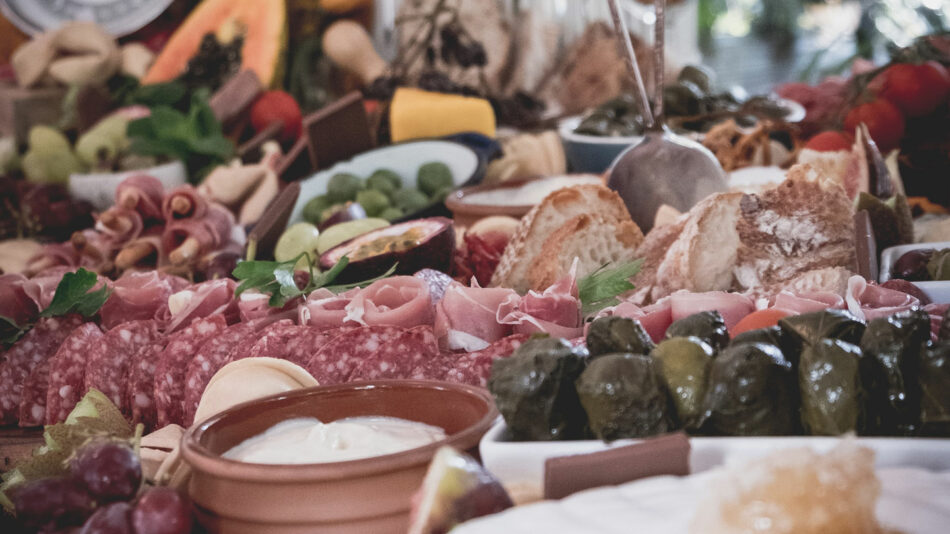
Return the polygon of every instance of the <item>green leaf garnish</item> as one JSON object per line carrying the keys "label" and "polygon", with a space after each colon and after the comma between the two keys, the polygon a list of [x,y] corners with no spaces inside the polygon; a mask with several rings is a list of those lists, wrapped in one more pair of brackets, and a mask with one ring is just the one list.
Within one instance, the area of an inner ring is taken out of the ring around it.
{"label": "green leaf garnish", "polygon": [[17,341],[30,327],[30,325],[19,325],[11,318],[0,315],[0,345],[11,345]]}
{"label": "green leaf garnish", "polygon": [[639,259],[615,266],[605,265],[578,281],[578,292],[582,307],[582,313],[584,317],[592,316],[606,307],[613,306],[619,303],[618,296],[636,287],[629,280],[640,271],[643,260]]}
{"label": "green leaf garnish", "polygon": [[[306,295],[319,288],[325,288],[335,293],[339,293],[355,287],[361,287],[390,276],[395,272],[397,263],[384,273],[371,279],[345,284],[331,285],[349,263],[348,257],[344,256],[330,269],[325,272],[317,272],[308,254],[302,253],[296,257],[285,262],[269,261],[241,261],[231,273],[240,283],[234,293],[239,295],[250,288],[270,295],[269,305],[273,307],[281,307],[294,298]],[[309,280],[304,288],[298,287],[294,275],[297,263],[303,258],[307,258]]]}
{"label": "green leaf garnish", "polygon": [[50,317],[66,315],[72,313],[77,313],[88,318],[96,314],[106,301],[111,292],[107,286],[95,291],[90,291],[99,282],[96,274],[81,268],[73,273],[65,273],[62,279],[58,285],[51,304],[40,313],[40,317]]}

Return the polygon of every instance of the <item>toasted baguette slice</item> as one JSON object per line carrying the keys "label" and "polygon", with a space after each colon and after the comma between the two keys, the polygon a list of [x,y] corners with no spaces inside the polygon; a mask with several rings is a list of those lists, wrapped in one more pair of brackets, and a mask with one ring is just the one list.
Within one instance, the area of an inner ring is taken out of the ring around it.
{"label": "toasted baguette slice", "polygon": [[552,193],[530,211],[520,222],[518,230],[506,248],[491,281],[491,286],[511,287],[522,294],[532,287],[529,274],[548,238],[568,221],[577,216],[597,214],[606,222],[632,221],[625,205],[617,193],[601,185],[591,184],[562,189]]}
{"label": "toasted baguette slice", "polygon": [[631,280],[636,288],[624,296],[624,300],[629,300],[635,304],[640,305],[648,304],[652,300],[651,296],[657,282],[657,272],[669,249],[682,233],[688,220],[688,214],[683,214],[672,223],[656,226],[647,234],[635,253],[635,257],[643,259],[640,270],[636,276]]}
{"label": "toasted baguette slice", "polygon": [[569,273],[575,257],[578,261],[576,275],[580,278],[588,275],[605,265],[631,261],[635,256],[636,248],[644,238],[639,228],[632,220],[624,221],[607,221],[598,216],[585,214],[573,217],[548,237],[537,258],[529,271],[529,281],[533,289],[542,289],[548,287]]}
{"label": "toasted baguette slice", "polygon": [[698,292],[730,289],[733,282],[733,269],[739,244],[739,235],[736,229],[742,193],[732,192],[715,194],[701,201],[690,210],[688,219],[682,231],[665,255],[657,270],[656,283],[651,295],[654,300],[681,289]]}
{"label": "toasted baguette slice", "polygon": [[789,171],[788,179],[779,186],[760,195],[747,195],[742,199],[737,227],[741,245],[738,250],[735,273],[738,290],[773,287],[806,272],[820,269],[840,267],[850,269],[855,265],[855,251],[853,209],[852,204],[841,187],[825,179],[807,165],[798,165]]}

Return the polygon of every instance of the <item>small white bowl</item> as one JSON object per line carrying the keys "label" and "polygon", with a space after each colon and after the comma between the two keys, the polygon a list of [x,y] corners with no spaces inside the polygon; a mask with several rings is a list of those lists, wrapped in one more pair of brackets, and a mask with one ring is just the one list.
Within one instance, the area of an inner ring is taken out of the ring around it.
{"label": "small white bowl", "polygon": [[148,168],[120,172],[106,173],[71,174],[69,178],[69,193],[75,198],[90,202],[96,210],[103,211],[112,206],[114,202],[115,191],[118,185],[127,178],[137,175],[147,175],[159,179],[166,191],[185,184],[187,180],[187,171],[182,161],[176,160],[171,162]]}
{"label": "small white bowl", "polygon": [[640,136],[597,136],[575,133],[575,130],[584,119],[580,115],[563,119],[559,125],[559,133],[571,171],[575,173],[589,173],[600,174],[606,171],[620,154],[630,147],[640,142],[644,138]]}
{"label": "small white bowl", "polygon": [[[901,256],[910,251],[924,249],[933,249],[938,250],[950,248],[950,241],[932,242],[919,243],[890,247],[884,250],[881,255],[879,281],[883,283],[890,279],[893,266]],[[950,303],[950,281],[925,281],[923,282],[911,282],[916,286],[934,303]]]}

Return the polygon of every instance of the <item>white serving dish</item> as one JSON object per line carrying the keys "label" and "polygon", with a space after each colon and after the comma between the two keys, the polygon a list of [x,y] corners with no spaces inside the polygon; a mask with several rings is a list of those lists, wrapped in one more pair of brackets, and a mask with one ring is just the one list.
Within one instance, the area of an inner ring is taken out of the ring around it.
{"label": "white serving dish", "polygon": [[[883,283],[890,279],[892,267],[901,256],[909,251],[923,249],[941,249],[950,248],[950,240],[941,242],[931,242],[902,245],[886,248],[881,255],[879,281]],[[933,303],[950,303],[950,281],[927,281],[925,282],[913,282]]]}
{"label": "white serving dish", "polygon": [[[479,450],[483,464],[507,487],[517,487],[529,491],[543,488],[544,467],[547,459],[602,451],[615,447],[637,443],[639,440],[619,440],[609,443],[598,440],[587,440],[536,442],[514,442],[503,439],[507,427],[500,417],[496,423],[481,440]],[[692,473],[700,473],[729,462],[763,456],[782,448],[809,446],[820,452],[828,451],[841,440],[833,437],[790,436],[786,437],[690,437],[690,469]],[[920,438],[857,437],[855,442],[876,451],[876,466],[881,467],[914,467],[939,471],[950,470],[950,439]]]}
{"label": "white serving dish", "polygon": [[[536,534],[626,534],[637,532],[656,534],[682,534],[702,532],[690,526],[700,502],[714,490],[718,472],[707,472],[686,477],[655,477],[612,487],[598,488],[578,493],[559,501],[547,501],[514,508],[498,514],[474,520],[453,529],[452,534]],[[881,493],[876,505],[876,517],[885,526],[906,534],[945,534],[950,522],[950,472],[935,473],[915,468],[887,468],[876,470],[881,486]]]}
{"label": "white serving dish", "polygon": [[97,210],[104,211],[113,205],[116,187],[124,180],[134,175],[149,175],[161,181],[166,191],[184,185],[187,181],[187,171],[183,163],[178,160],[174,161],[153,167],[128,171],[108,173],[78,173],[70,175],[68,188],[71,195],[75,198],[88,201]]}
{"label": "white serving dish", "polygon": [[328,169],[323,170],[300,182],[300,192],[289,218],[288,225],[303,221],[302,213],[305,205],[314,197],[326,193],[328,182],[333,175],[340,173],[350,173],[363,178],[370,176],[374,171],[383,168],[391,169],[403,178],[404,187],[415,187],[415,177],[420,166],[425,163],[436,161],[443,162],[450,168],[456,189],[465,184],[480,170],[481,161],[475,152],[464,145],[450,141],[434,140],[424,140],[397,144],[372,150],[356,156],[350,160],[338,163]]}
{"label": "white serving dish", "polygon": [[574,173],[590,173],[599,174],[604,172],[608,169],[621,153],[642,140],[643,136],[598,136],[575,133],[575,130],[583,120],[583,116],[574,116],[563,119],[559,124],[558,129],[570,168]]}

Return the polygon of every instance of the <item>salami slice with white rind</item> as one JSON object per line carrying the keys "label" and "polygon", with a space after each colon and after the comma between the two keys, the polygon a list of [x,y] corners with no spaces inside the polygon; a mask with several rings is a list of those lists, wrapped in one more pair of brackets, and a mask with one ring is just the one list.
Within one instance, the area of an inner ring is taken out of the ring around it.
{"label": "salami slice with white rind", "polygon": [[154,320],[136,320],[120,324],[107,331],[101,343],[95,345],[90,352],[84,379],[84,387],[86,391],[92,388],[97,389],[107,396],[127,418],[131,417],[131,410],[126,393],[127,388],[126,384],[130,368],[140,351],[152,345],[161,335]]}
{"label": "salami slice with white rind", "polygon": [[405,331],[390,343],[387,343],[374,353],[364,355],[349,377],[349,381],[387,379],[407,379],[412,376],[414,369],[421,367],[428,361],[440,355],[437,340],[432,328],[428,326],[417,326]]}
{"label": "salami slice with white rind", "polygon": [[83,318],[75,314],[63,317],[41,318],[33,328],[4,353],[5,360],[0,367],[0,425],[11,425],[18,423],[24,385],[34,369],[54,355],[58,348],[71,332],[83,322]]}
{"label": "salami slice with white rind", "polygon": [[94,346],[101,343],[104,335],[100,327],[94,323],[88,322],[77,327],[61,345],[49,363],[49,384],[46,394],[45,424],[54,424],[65,421],[69,414],[85,393],[84,379],[88,355]]}
{"label": "salami slice with white rind", "polygon": [[147,433],[157,428],[157,413],[154,396],[155,371],[159,360],[168,341],[168,336],[162,335],[150,345],[139,351],[129,369],[129,375],[126,385],[126,399],[131,411],[131,416],[133,424],[142,423]]}
{"label": "salami slice with white rind", "polygon": [[452,382],[486,387],[491,374],[492,363],[497,359],[509,357],[523,343],[531,337],[525,334],[515,334],[501,339],[481,351],[459,354],[453,366],[445,372],[441,379]]}
{"label": "salami slice with white rind", "polygon": [[170,336],[166,345],[157,359],[154,380],[153,392],[157,419],[156,427],[160,428],[172,424],[181,424],[183,419],[182,409],[185,389],[185,377],[189,364],[204,343],[224,331],[228,327],[223,315],[213,315],[203,318],[194,320],[191,324]]}
{"label": "salami slice with white rind", "polygon": [[328,331],[308,325],[299,325],[280,321],[269,326],[261,332],[258,340],[247,352],[246,357],[268,357],[286,360],[301,366],[305,367],[314,353],[333,337],[333,331]]}
{"label": "salami slice with white rind", "polygon": [[380,360],[394,358],[392,346],[408,331],[402,327],[388,326],[368,326],[339,330],[337,335],[323,345],[323,347],[313,354],[306,368],[321,385],[339,384],[350,380],[351,376],[364,360],[369,360],[366,365],[381,365]]}

